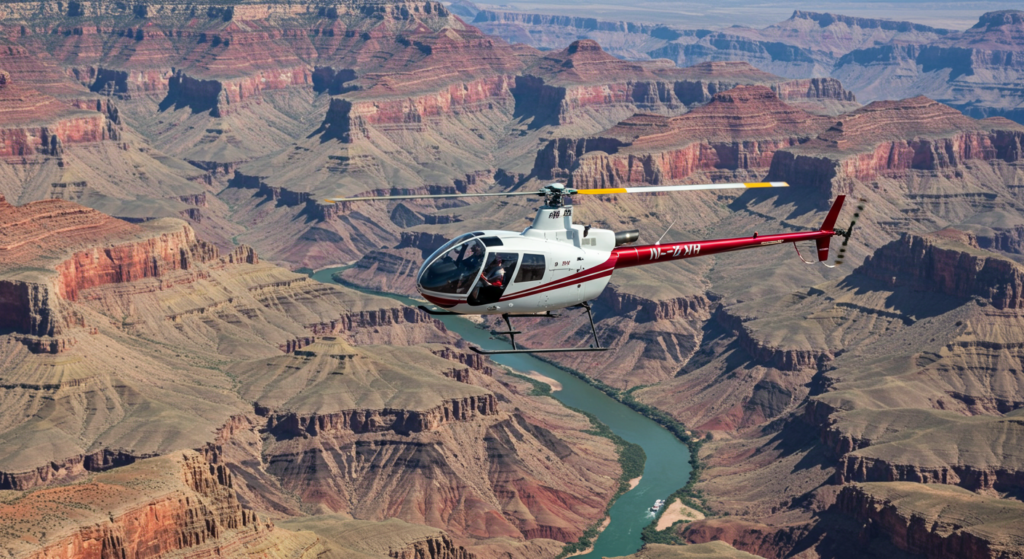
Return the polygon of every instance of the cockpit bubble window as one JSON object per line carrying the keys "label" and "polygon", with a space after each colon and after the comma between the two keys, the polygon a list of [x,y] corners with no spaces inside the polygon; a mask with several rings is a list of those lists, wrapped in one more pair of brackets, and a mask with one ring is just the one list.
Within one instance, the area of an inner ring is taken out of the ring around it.
{"label": "cockpit bubble window", "polygon": [[473,238],[460,244],[455,244],[442,252],[424,270],[419,280],[420,286],[423,290],[441,293],[460,295],[466,294],[481,271],[484,264],[485,245],[478,239]]}
{"label": "cockpit bubble window", "polygon": [[454,246],[474,237],[482,236],[483,232],[475,232],[473,233],[467,233],[450,240],[432,253],[428,260],[432,260],[445,252]]}

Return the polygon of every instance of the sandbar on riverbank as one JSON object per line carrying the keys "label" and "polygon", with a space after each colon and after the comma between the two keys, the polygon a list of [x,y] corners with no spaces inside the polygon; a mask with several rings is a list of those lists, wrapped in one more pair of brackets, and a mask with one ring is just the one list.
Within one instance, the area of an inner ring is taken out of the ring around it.
{"label": "sandbar on riverbank", "polygon": [[658,521],[656,528],[659,532],[670,527],[676,522],[680,520],[692,521],[705,519],[705,515],[699,511],[687,506],[680,500],[676,498],[667,508]]}
{"label": "sandbar on riverbank", "polygon": [[549,385],[554,392],[560,391],[563,389],[563,385],[558,381],[542,374],[536,371],[531,370],[524,375],[527,377]]}

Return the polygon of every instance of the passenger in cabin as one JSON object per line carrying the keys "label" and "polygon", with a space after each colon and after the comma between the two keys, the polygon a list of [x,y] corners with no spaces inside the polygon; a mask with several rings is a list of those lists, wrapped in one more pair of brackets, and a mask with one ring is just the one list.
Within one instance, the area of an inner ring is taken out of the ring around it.
{"label": "passenger in cabin", "polygon": [[499,287],[504,287],[506,273],[501,256],[499,255],[493,258],[481,275],[481,278],[483,282],[490,286]]}

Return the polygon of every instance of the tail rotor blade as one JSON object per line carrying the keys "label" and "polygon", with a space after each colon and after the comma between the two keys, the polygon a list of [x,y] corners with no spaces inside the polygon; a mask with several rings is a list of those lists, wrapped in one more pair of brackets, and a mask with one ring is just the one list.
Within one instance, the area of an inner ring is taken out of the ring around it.
{"label": "tail rotor blade", "polygon": [[841,265],[846,255],[849,242],[855,225],[866,205],[866,199],[860,198],[856,210],[851,219],[849,227],[843,235],[844,239],[837,254],[834,266]]}

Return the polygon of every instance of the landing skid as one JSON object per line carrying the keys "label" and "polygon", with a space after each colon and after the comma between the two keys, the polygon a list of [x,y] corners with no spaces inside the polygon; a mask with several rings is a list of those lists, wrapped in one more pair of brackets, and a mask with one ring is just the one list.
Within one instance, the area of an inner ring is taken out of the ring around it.
{"label": "landing skid", "polygon": [[499,350],[486,350],[472,346],[470,348],[473,352],[483,355],[518,354],[549,353],[589,352],[599,352],[611,350],[611,348],[594,347],[588,348],[562,348],[540,349],[521,349]]}
{"label": "landing skid", "polygon": [[607,351],[611,348],[601,347],[593,320],[590,303],[584,302],[579,305],[570,308],[582,308],[586,310],[594,339],[594,346],[587,348],[559,348],[537,349],[520,349],[515,340],[515,335],[523,333],[513,329],[510,321],[510,317],[535,317],[554,318],[559,315],[549,313],[545,314],[512,314],[506,313],[501,315],[508,327],[508,331],[492,331],[491,335],[505,335],[509,336],[513,349],[503,350],[487,350],[473,346],[469,348],[475,352],[482,355],[548,353],[593,352]]}

